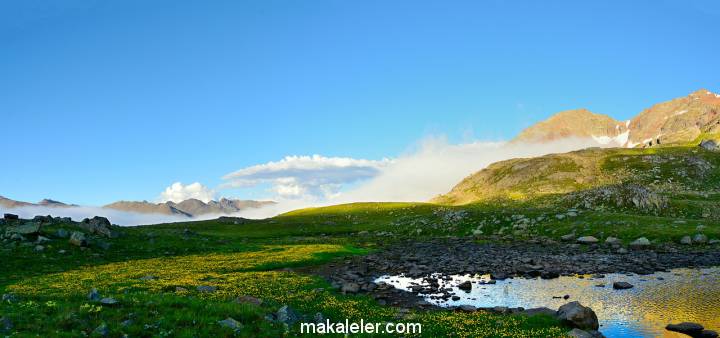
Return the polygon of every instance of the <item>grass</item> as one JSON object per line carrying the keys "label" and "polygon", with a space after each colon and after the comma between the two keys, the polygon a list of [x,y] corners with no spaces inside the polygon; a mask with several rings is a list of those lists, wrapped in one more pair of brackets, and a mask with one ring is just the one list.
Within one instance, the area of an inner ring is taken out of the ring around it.
{"label": "grass", "polygon": [[[298,327],[287,327],[264,318],[286,304],[311,317],[318,312],[334,321],[363,319],[367,322],[410,321],[423,323],[423,336],[498,337],[559,337],[569,330],[551,318],[497,315],[483,312],[413,311],[399,319],[398,309],[381,305],[364,295],[342,295],[318,277],[297,272],[292,269],[365,254],[403,240],[420,240],[474,235],[478,241],[521,241],[536,237],[560,238],[564,234],[591,235],[602,240],[610,235],[626,242],[645,236],[654,243],[677,242],[682,236],[703,233],[711,239],[720,238],[720,193],[720,156],[694,148],[666,147],[647,149],[614,149],[600,151],[592,172],[612,178],[598,182],[623,180],[658,189],[668,200],[668,207],[658,212],[646,212],[629,207],[611,206],[572,211],[562,194],[553,193],[553,189],[577,190],[592,187],[591,183],[578,183],[561,176],[547,186],[552,188],[540,194],[527,194],[534,187],[542,187],[552,174],[543,174],[492,200],[482,200],[466,205],[443,205],[424,203],[358,203],[298,210],[264,220],[219,220],[151,225],[123,229],[123,237],[101,240],[111,245],[103,250],[97,244],[85,249],[72,246],[65,240],[57,239],[45,244],[45,251],[35,252],[32,245],[3,244],[0,248],[0,293],[16,293],[20,301],[0,303],[0,316],[12,320],[13,328],[0,333],[11,336],[92,336],[97,327],[106,323],[110,336],[128,335],[146,337],[247,336],[270,337],[298,335]],[[700,179],[687,162],[689,157],[699,157],[715,166]],[[118,306],[102,306],[86,298],[92,288],[119,301]],[[570,173],[581,169],[577,162],[554,161],[548,172]],[[238,332],[223,327],[217,322],[230,316],[244,325]],[[245,295],[261,298],[264,302],[259,306],[234,302],[236,298]],[[43,228],[48,237],[61,227],[71,230],[67,225],[54,225]],[[498,167],[504,179],[513,179],[510,168]],[[213,293],[197,292],[200,285],[217,287]]]}
{"label": "grass", "polygon": [[[397,319],[397,309],[381,306],[367,296],[340,295],[317,277],[276,269],[324,262],[338,256],[361,254],[366,250],[346,246],[323,244],[271,245],[233,252],[141,259],[91,266],[29,278],[7,286],[5,291],[16,295],[22,300],[14,303],[4,302],[0,307],[2,313],[14,323],[18,335],[67,336],[92,335],[96,327],[106,324],[112,335],[195,337],[200,332],[205,336],[268,336],[297,335],[298,327],[287,327],[264,319],[265,314],[273,312],[283,305],[289,305],[302,313],[312,315],[318,312],[333,320],[384,322],[410,321],[423,323],[423,336],[433,337],[446,335],[452,332],[464,337],[489,336],[499,337],[546,336],[562,336],[566,330],[551,318],[543,317],[505,316],[486,313],[452,313],[444,311],[411,312],[403,319]],[[86,294],[95,287],[103,297],[112,297],[120,301],[118,306],[103,306],[87,300]],[[217,322],[230,316],[243,323],[243,328],[237,332],[220,326]],[[260,306],[235,303],[233,299],[246,295],[261,298],[265,302]],[[216,292],[204,293],[195,290],[200,285],[217,287]],[[154,279],[143,279],[147,275]]]}

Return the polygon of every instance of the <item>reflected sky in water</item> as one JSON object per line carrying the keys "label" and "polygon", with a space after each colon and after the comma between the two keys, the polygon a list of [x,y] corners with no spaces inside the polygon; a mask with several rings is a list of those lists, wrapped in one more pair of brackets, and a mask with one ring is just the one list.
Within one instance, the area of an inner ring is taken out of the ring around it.
{"label": "reflected sky in water", "polygon": [[[593,278],[589,275],[582,278],[565,276],[551,280],[518,278],[499,281],[495,284],[482,285],[477,282],[490,280],[488,276],[451,276],[452,280],[440,283],[441,287],[446,285],[454,290],[454,294],[462,298],[456,301],[433,299],[426,295],[426,301],[443,306],[470,305],[478,307],[490,307],[499,306],[533,308],[538,307],[546,307],[554,309],[570,301],[578,301],[582,304],[591,307],[597,314],[600,321],[600,331],[608,337],[688,337],[664,330],[667,324],[673,322],[691,321],[701,323],[708,329],[720,330],[720,267],[705,269],[680,269],[643,276],[618,274],[608,274],[601,278]],[[412,283],[421,280],[397,276],[384,276],[377,279],[406,291]],[[618,281],[625,281],[635,285],[630,290],[613,290],[612,283]],[[474,281],[472,291],[468,293],[457,288],[458,284],[467,280]],[[563,299],[564,294],[571,297],[567,300]]]}

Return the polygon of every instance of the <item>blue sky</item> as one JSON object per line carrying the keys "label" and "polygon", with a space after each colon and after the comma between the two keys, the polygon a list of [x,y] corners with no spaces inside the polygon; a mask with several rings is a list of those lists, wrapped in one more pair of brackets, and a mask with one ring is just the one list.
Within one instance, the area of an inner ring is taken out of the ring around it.
{"label": "blue sky", "polygon": [[[223,175],[292,155],[314,155],[381,161],[403,153],[428,135],[445,135],[452,142],[508,139],[524,128],[561,110],[583,107],[621,119],[630,117],[652,104],[704,88],[720,91],[720,6],[717,1],[237,1],[10,1],[0,3],[0,124],[1,136],[0,195],[31,202],[47,197],[80,204],[99,205],[118,200],[153,200],[173,182],[199,182],[214,189],[222,184]],[[256,198],[268,193],[261,186],[250,189],[224,191],[223,195]]]}

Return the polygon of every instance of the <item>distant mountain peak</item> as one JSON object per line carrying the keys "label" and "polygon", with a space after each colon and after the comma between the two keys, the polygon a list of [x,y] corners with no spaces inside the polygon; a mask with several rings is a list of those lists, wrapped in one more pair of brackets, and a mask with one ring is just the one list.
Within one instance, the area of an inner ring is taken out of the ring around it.
{"label": "distant mountain peak", "polygon": [[566,110],[558,113],[524,130],[515,138],[512,142],[539,143],[553,141],[566,138],[582,138],[593,139],[600,144],[623,147],[654,146],[661,144],[674,144],[691,142],[703,134],[720,133],[720,95],[705,89],[700,89],[688,95],[656,104],[627,121],[618,121],[607,115],[597,114],[585,109]]}
{"label": "distant mountain peak", "polygon": [[120,201],[104,206],[106,208],[130,212],[166,214],[171,215],[180,215],[190,217],[211,214],[226,215],[249,209],[275,204],[275,202],[269,201],[239,200],[222,198],[218,201],[211,200],[206,203],[198,199],[192,198],[178,202],[169,201],[162,203],[153,203],[145,201],[140,202],[128,201]]}

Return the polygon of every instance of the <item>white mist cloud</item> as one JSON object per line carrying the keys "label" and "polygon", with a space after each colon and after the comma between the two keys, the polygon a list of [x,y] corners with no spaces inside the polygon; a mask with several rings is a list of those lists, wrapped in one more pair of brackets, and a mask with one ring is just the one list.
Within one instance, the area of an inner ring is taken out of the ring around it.
{"label": "white mist cloud", "polygon": [[280,161],[245,168],[225,176],[227,187],[254,186],[271,181],[275,195],[268,198],[278,201],[276,205],[252,211],[256,214],[272,213],[272,211],[287,211],[299,208],[343,203],[373,201],[426,201],[440,194],[447,192],[464,178],[486,167],[492,163],[513,158],[539,156],[552,153],[560,153],[589,147],[606,146],[592,139],[568,139],[539,144],[526,144],[502,142],[475,142],[460,144],[450,144],[442,137],[433,137],[421,141],[415,150],[396,158],[377,161],[362,159],[342,158],[343,165],[338,165],[335,158],[328,158],[318,155],[310,156],[290,156]]}
{"label": "white mist cloud", "polygon": [[117,210],[98,207],[86,206],[60,207],[34,206],[26,206],[18,208],[8,208],[0,207],[0,212],[17,214],[22,218],[30,219],[37,215],[50,215],[56,217],[69,217],[76,221],[80,221],[85,218],[91,218],[95,216],[100,216],[108,218],[114,224],[129,226],[185,221],[189,221],[188,217],[159,214],[153,214],[126,212]]}
{"label": "white mist cloud", "polygon": [[215,193],[213,190],[197,182],[188,185],[184,185],[180,182],[175,182],[161,193],[160,198],[160,202],[172,201],[177,203],[191,198],[200,200],[206,203],[214,199]]}
{"label": "white mist cloud", "polygon": [[341,193],[332,199],[332,203],[340,203],[366,201],[426,201],[436,196],[447,192],[464,178],[486,167],[492,163],[513,158],[532,157],[553,153],[560,153],[599,145],[593,139],[569,139],[543,144],[524,144],[501,142],[476,142],[461,144],[450,144],[443,138],[429,138],[421,142],[417,150],[394,159],[391,164],[383,168],[381,173],[353,189]]}
{"label": "white mist cloud", "polygon": [[[307,207],[315,207],[341,203],[369,201],[426,201],[449,190],[463,179],[495,162],[514,158],[538,156],[553,153],[560,153],[595,146],[605,146],[591,139],[569,139],[543,144],[521,144],[501,142],[475,142],[460,144],[450,144],[442,137],[424,139],[414,150],[393,159],[372,160],[343,157],[305,156],[289,156],[276,162],[270,162],[241,169],[223,177],[227,182],[216,189],[211,189],[197,182],[187,185],[177,182],[166,189],[161,195],[162,200],[181,201],[192,197],[206,202],[216,197],[216,192],[226,188],[249,187],[270,183],[273,194],[267,198],[279,203],[255,209],[247,209],[229,216],[252,218],[267,218],[289,211]],[[77,221],[97,215],[107,217],[112,223],[127,226],[184,221],[190,220],[186,217],[157,214],[133,213],[98,207],[71,207],[61,208],[38,206],[11,209],[0,207],[0,212],[18,213],[22,218],[31,218],[37,215],[51,215],[59,217],[70,217]],[[213,219],[222,215],[204,215],[191,220]]]}
{"label": "white mist cloud", "polygon": [[246,187],[269,183],[272,187],[272,191],[280,198],[305,198],[309,197],[322,198],[331,198],[339,192],[343,185],[371,178],[377,176],[392,161],[385,159],[379,161],[341,157],[326,157],[318,155],[311,156],[287,156],[279,161],[256,165],[238,170],[223,177],[227,182],[222,187]]}

